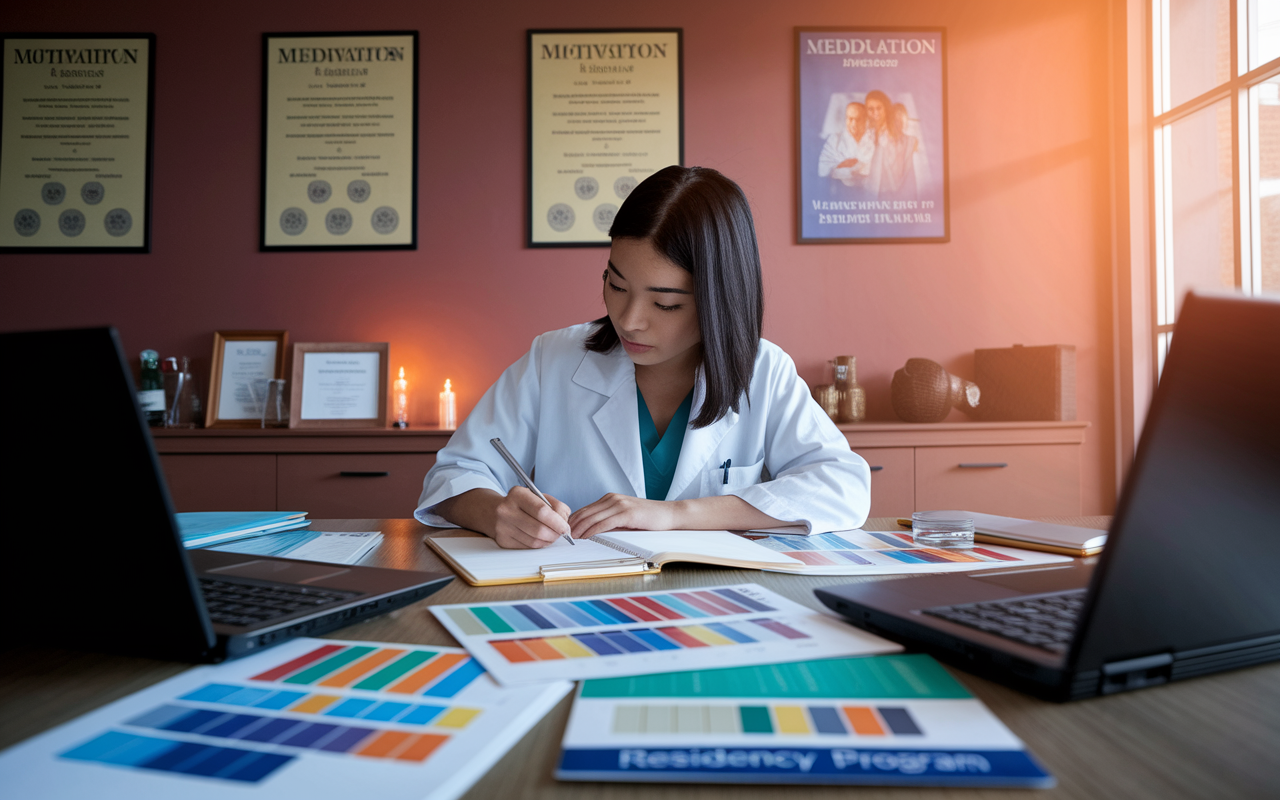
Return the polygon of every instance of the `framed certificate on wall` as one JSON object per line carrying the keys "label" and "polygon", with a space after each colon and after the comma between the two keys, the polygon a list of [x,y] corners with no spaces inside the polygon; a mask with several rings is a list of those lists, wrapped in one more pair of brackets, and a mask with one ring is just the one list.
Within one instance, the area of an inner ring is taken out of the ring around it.
{"label": "framed certificate on wall", "polygon": [[797,238],[799,243],[949,242],[949,204],[946,84],[946,36],[943,28],[845,28],[795,28],[797,91]]}
{"label": "framed certificate on wall", "polygon": [[292,392],[289,427],[294,428],[336,428],[385,427],[386,421],[388,360],[389,344],[385,343],[299,343],[294,345]]}
{"label": "framed certificate on wall", "polygon": [[0,252],[149,252],[155,34],[4,34],[0,71]]}
{"label": "framed certificate on wall", "polygon": [[528,247],[609,246],[608,231],[619,206],[637,184],[660,169],[683,162],[682,29],[633,29],[625,30],[528,30],[529,160]]}
{"label": "framed certificate on wall", "polygon": [[267,33],[263,38],[261,250],[416,249],[418,35],[416,31],[364,33]]}

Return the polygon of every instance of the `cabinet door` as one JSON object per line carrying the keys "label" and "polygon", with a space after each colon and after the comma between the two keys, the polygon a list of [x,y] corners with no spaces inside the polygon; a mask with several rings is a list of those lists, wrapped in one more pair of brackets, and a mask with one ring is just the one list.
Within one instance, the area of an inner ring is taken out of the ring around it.
{"label": "cabinet door", "polygon": [[921,510],[957,509],[1015,517],[1076,516],[1081,513],[1081,483],[1080,446],[1073,444],[1051,444],[915,448],[916,506]]}
{"label": "cabinet door", "polygon": [[915,507],[914,451],[911,447],[897,448],[863,448],[855,451],[866,460],[871,468],[871,517],[910,517]]}
{"label": "cabinet door", "polygon": [[278,457],[278,500],[281,509],[306,511],[310,517],[321,519],[366,519],[411,517],[422,489],[423,478],[435,461],[435,454],[283,454]]}
{"label": "cabinet door", "polygon": [[160,460],[172,498],[177,512],[214,511],[276,511],[276,454],[162,454]]}

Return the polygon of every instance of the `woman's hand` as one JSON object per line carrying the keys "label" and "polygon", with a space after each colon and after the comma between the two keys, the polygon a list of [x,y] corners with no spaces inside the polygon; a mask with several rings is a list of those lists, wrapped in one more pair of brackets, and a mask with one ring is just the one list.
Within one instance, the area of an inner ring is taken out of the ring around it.
{"label": "woman's hand", "polygon": [[574,538],[588,538],[596,534],[618,529],[656,530],[670,530],[678,527],[678,503],[648,500],[622,494],[610,493],[593,503],[574,512],[568,519]]}
{"label": "woman's hand", "polygon": [[522,486],[513,488],[497,505],[495,511],[496,518],[492,536],[500,547],[511,549],[533,549],[545,547],[555,542],[561,535],[570,534],[570,507],[548,494],[549,508],[533,492]]}

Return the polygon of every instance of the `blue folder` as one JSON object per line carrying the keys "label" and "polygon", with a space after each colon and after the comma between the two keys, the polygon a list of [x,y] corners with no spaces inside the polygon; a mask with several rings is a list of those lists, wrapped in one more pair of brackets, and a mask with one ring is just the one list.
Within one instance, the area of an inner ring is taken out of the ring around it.
{"label": "blue folder", "polygon": [[269,511],[265,512],[186,512],[176,514],[183,545],[188,549],[203,547],[215,543],[306,527],[311,523],[305,517],[307,512],[287,511]]}

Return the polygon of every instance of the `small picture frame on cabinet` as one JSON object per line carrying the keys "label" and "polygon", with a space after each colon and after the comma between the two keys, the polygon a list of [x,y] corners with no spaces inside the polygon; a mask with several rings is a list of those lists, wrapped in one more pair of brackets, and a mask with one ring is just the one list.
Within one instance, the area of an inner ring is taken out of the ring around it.
{"label": "small picture frame on cabinet", "polygon": [[206,419],[207,428],[256,428],[262,426],[262,411],[268,379],[285,378],[288,332],[283,330],[254,330],[250,331],[215,331]]}
{"label": "small picture frame on cabinet", "polygon": [[381,428],[386,427],[389,344],[383,343],[298,343],[294,344],[289,428]]}

